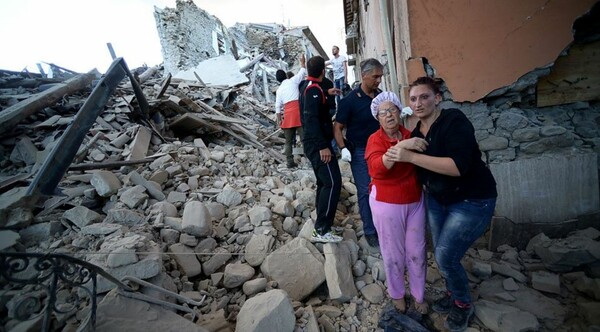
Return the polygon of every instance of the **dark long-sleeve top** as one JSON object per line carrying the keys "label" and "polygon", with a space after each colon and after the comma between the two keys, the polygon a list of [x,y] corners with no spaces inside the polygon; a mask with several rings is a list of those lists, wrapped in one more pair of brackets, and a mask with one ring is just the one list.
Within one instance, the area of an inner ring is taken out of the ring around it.
{"label": "dark long-sleeve top", "polygon": [[307,77],[307,79],[300,84],[300,100],[301,120],[303,131],[303,143],[313,145],[319,150],[331,147],[331,142],[334,138],[333,131],[333,126],[328,104],[327,102],[325,88],[320,80],[312,77]]}
{"label": "dark long-sleeve top", "polygon": [[442,204],[452,204],[467,199],[483,199],[497,197],[496,183],[492,174],[481,158],[482,154],[475,138],[473,126],[466,116],[458,109],[444,109],[432,125],[426,137],[420,132],[420,121],[413,131],[412,136],[426,139],[429,144],[424,153],[431,156],[440,157],[450,157],[455,163],[461,176],[455,177],[436,173],[420,167],[416,168],[419,180],[426,188],[427,192]]}
{"label": "dark long-sleeve top", "polygon": [[[397,204],[405,204],[417,202],[420,200],[422,192],[422,186],[418,183],[417,178],[416,168],[413,164],[404,162],[397,162],[388,170],[383,163],[383,156],[389,148],[396,144],[399,140],[390,138],[381,128],[369,137],[366,148],[365,159],[367,160],[368,170],[371,180],[369,191],[373,185],[376,187],[376,200],[382,202]],[[402,135],[402,139],[406,139],[410,138],[411,133],[401,125],[399,129]]]}

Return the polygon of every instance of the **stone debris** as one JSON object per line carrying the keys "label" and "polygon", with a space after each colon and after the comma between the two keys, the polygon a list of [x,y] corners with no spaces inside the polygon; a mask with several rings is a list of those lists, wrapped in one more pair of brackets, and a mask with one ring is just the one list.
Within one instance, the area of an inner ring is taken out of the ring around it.
{"label": "stone debris", "polygon": [[[57,184],[60,194],[32,204],[26,204],[26,186],[90,92],[85,90],[70,94],[23,120],[10,131],[0,135],[0,227],[0,247],[3,251],[59,253],[77,257],[101,267],[118,278],[136,277],[195,300],[207,297],[201,306],[195,308],[199,320],[153,305],[114,296],[114,285],[100,276],[96,292],[104,296],[98,310],[98,330],[115,330],[136,322],[131,316],[147,322],[130,329],[167,330],[230,331],[381,331],[380,319],[391,302],[386,292],[386,278],[380,253],[367,245],[358,212],[357,193],[348,163],[340,161],[343,187],[334,223],[345,239],[339,244],[314,244],[309,242],[315,218],[315,179],[309,161],[297,154],[298,169],[288,169],[283,162],[283,137],[272,134],[277,130],[272,104],[265,101],[274,99],[274,79],[267,75],[268,91],[256,91],[256,84],[218,86],[159,75],[163,67],[134,69],[136,76],[152,71],[140,84],[150,108],[147,119],[141,115],[130,84],[122,83],[88,133],[70,169]],[[468,273],[476,309],[469,331],[597,330],[600,322],[600,231],[593,228],[552,239],[540,232],[521,252],[511,246],[501,246],[491,252],[483,239],[467,252],[463,261]],[[291,63],[302,50],[293,37],[282,38],[285,57],[279,51],[278,30],[270,26],[237,25],[233,35],[240,45],[258,49],[262,55],[256,63],[268,73]],[[0,72],[0,105],[4,109],[36,94],[43,78],[25,78],[19,73]],[[430,251],[428,255],[426,300],[430,303],[442,296],[446,287]],[[396,324],[420,324],[430,330],[443,330],[443,316],[431,312],[418,321],[388,318]],[[0,319],[1,329],[9,330],[20,323],[12,315]],[[249,69],[232,68],[251,82],[259,75]],[[64,326],[79,326],[81,314],[64,319]],[[516,130],[519,125],[506,116],[497,120]],[[495,137],[482,140],[482,145],[506,145]],[[561,135],[560,129],[545,128],[544,135]]]}

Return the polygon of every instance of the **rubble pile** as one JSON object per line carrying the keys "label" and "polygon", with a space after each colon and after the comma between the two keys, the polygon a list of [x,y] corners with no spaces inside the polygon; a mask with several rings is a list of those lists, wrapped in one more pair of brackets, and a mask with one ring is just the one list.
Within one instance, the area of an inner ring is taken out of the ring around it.
{"label": "rubble pile", "polygon": [[[315,178],[308,162],[299,155],[300,169],[289,170],[281,162],[282,140],[269,136],[274,130],[270,107],[255,100],[239,87],[212,87],[184,81],[168,81],[157,74],[160,70],[141,84],[148,99],[153,121],[148,125],[136,118],[128,82],[123,82],[93,126],[73,163],[77,166],[88,165],[68,171],[60,182],[61,195],[47,197],[34,206],[16,205],[25,185],[68,124],[89,91],[83,90],[43,109],[1,136],[2,189],[2,227],[0,235],[3,251],[55,253],[67,254],[98,265],[119,279],[129,276],[145,280],[193,300],[206,299],[196,310],[200,331],[260,331],[274,330],[317,331],[373,331],[381,328],[378,317],[389,309],[383,266],[379,250],[369,247],[362,235],[362,225],[358,216],[356,191],[348,164],[342,161],[343,187],[335,224],[345,237],[341,244],[314,244],[308,241],[315,217]],[[589,229],[556,241],[541,234],[533,239],[525,252],[505,245],[492,253],[481,240],[464,258],[475,296],[476,318],[471,324],[473,330],[490,331],[558,330],[573,331],[599,325],[597,313],[600,308],[599,230]],[[149,306],[143,302],[115,302],[114,291],[105,296],[116,285],[100,277],[97,290],[103,300],[98,309],[99,327],[106,328],[115,307]],[[3,108],[29,97],[46,82],[34,77],[22,81],[41,80],[37,87],[1,87]],[[444,294],[443,282],[429,253],[427,298],[430,302]],[[421,317],[421,324],[430,329],[443,330],[443,317],[435,312]],[[7,331],[20,324],[11,313],[0,322]],[[62,325],[78,326],[79,315],[63,318]],[[4,76],[2,84],[20,80],[13,75]],[[118,164],[124,160],[144,161],[140,164]],[[139,69],[139,77],[150,69]]]}

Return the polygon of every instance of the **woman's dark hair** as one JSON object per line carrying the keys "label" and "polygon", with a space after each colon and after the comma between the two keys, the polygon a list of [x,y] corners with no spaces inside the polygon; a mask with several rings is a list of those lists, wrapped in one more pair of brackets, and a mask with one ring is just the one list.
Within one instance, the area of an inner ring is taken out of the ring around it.
{"label": "woman's dark hair", "polygon": [[409,85],[409,90],[416,86],[421,85],[426,85],[433,90],[435,94],[442,94],[441,91],[440,87],[442,83],[442,79],[436,79],[429,77],[424,76],[426,77],[420,77],[418,78]]}

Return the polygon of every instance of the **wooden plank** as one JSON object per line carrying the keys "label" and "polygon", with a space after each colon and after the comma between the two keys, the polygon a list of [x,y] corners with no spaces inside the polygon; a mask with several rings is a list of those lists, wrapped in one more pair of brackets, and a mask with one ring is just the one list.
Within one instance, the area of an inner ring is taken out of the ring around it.
{"label": "wooden plank", "polygon": [[220,132],[224,129],[222,127],[214,125],[207,121],[201,118],[195,114],[190,113],[186,113],[178,117],[169,124],[170,128],[177,130],[186,130],[190,131],[201,127],[205,127],[215,132]]}
{"label": "wooden plank", "polygon": [[592,43],[582,45],[578,44],[573,45],[569,50],[567,55],[559,57],[556,61],[549,75],[539,79],[537,86],[537,106],[540,107],[571,103],[579,101],[600,100],[600,40]]}
{"label": "wooden plank", "polygon": [[89,87],[92,81],[96,77],[97,71],[93,70],[90,72],[76,76],[68,80],[63,83],[59,83],[53,87],[37,94],[10,107],[0,112],[0,132],[6,132],[15,128],[18,123],[29,116],[34,114],[54,104],[65,96]]}

